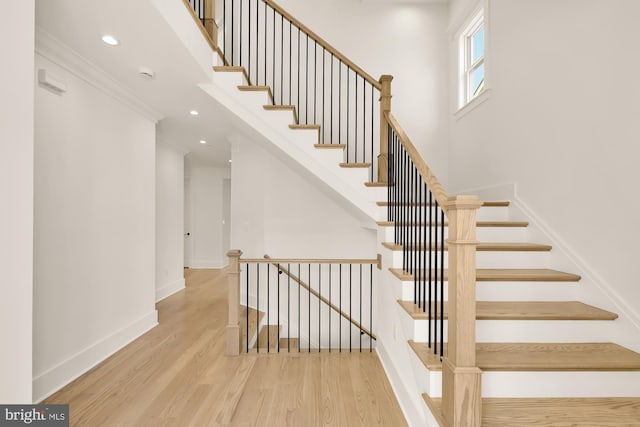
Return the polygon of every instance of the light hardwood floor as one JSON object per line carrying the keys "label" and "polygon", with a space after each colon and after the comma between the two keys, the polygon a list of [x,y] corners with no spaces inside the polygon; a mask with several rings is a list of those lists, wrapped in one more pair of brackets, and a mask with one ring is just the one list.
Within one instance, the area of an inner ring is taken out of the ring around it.
{"label": "light hardwood floor", "polygon": [[71,426],[205,426],[212,425],[249,426],[405,426],[405,420],[378,359],[375,353],[327,353],[279,355],[242,355],[238,357],[225,357],[224,329],[226,321],[226,284],[222,270],[186,270],[187,288],[157,304],[161,324],[46,400],[46,403],[70,403]]}

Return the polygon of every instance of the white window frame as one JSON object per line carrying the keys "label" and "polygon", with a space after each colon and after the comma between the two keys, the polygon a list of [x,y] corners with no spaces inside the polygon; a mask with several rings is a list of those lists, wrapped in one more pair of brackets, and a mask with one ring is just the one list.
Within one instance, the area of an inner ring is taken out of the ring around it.
{"label": "white window frame", "polygon": [[[463,108],[476,99],[487,90],[487,67],[486,63],[487,51],[487,28],[485,16],[485,9],[483,6],[473,14],[473,17],[459,34],[458,38],[459,42],[459,65],[460,69],[459,84],[459,108]],[[484,55],[472,64],[472,36],[481,26],[484,26]],[[477,94],[472,93],[472,73],[481,66],[484,66],[484,78],[483,89]]]}

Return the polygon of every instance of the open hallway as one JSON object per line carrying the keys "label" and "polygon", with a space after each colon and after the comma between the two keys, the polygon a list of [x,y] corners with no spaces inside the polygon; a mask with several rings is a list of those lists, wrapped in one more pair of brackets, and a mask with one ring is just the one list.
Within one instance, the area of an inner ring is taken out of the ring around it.
{"label": "open hallway", "polygon": [[185,270],[186,289],[158,303],[159,321],[158,326],[49,398],[46,403],[70,403],[71,426],[194,426],[217,425],[242,426],[308,426],[331,425],[340,426],[407,425],[376,353],[334,353],[248,355],[232,358],[224,355],[227,311],[227,289],[224,270]]}

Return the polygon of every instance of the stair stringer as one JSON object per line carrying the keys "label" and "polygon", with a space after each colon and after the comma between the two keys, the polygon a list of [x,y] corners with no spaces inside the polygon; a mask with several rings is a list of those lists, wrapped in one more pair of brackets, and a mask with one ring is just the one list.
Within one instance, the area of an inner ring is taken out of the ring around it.
{"label": "stair stringer", "polygon": [[[317,130],[296,130],[288,128],[293,122],[290,113],[279,111],[266,111],[263,107],[270,102],[265,93],[262,100],[254,95],[259,95],[255,93],[248,94],[240,92],[237,87],[242,84],[225,76],[223,81],[218,83],[215,75],[212,83],[200,84],[201,88],[237,117],[252,130],[251,137],[261,139],[266,142],[265,147],[280,159],[312,179],[322,188],[331,190],[333,199],[343,201],[342,206],[349,205],[351,212],[357,211],[357,217],[366,222],[371,222],[379,219],[379,211],[375,203],[382,195],[386,195],[386,188],[365,187],[369,171],[349,168],[341,168],[338,163],[331,163],[336,159],[335,154],[313,147],[317,140]],[[330,162],[326,160],[327,156],[333,156]],[[242,78],[238,71],[238,77]]]}
{"label": "stair stringer", "polygon": [[383,257],[377,296],[378,303],[376,313],[375,323],[379,325],[377,331],[378,336],[376,351],[408,423],[412,426],[440,426],[420,396],[426,391],[440,393],[438,375],[429,375],[425,374],[426,369],[417,358],[407,343],[409,337],[405,336],[401,322],[400,313],[397,309],[397,300],[399,296],[399,287],[394,285],[397,280],[389,271],[391,260],[387,257]]}

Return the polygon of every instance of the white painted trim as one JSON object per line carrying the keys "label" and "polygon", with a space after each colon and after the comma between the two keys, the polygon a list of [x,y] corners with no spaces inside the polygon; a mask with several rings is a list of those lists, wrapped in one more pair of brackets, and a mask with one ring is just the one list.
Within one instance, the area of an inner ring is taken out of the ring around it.
{"label": "white painted trim", "polygon": [[157,325],[158,321],[157,311],[154,310],[121,329],[89,346],[46,371],[34,377],[33,382],[33,402],[40,402],[94,367]]}
{"label": "white painted trim", "polygon": [[159,302],[164,299],[184,289],[185,287],[185,279],[184,278],[168,283],[161,287],[156,289],[156,302]]}
{"label": "white painted trim", "polygon": [[463,106],[461,107],[453,114],[456,121],[460,120],[469,113],[490,99],[491,89],[487,88],[482,92]]}
{"label": "white painted trim", "polygon": [[[411,427],[416,426],[440,427],[424,402],[421,395],[413,396],[408,392],[385,348],[383,343],[379,337],[375,350],[388,379],[407,422]],[[425,414],[429,414],[431,419],[425,418]]]}
{"label": "white painted trim", "polygon": [[221,269],[227,267],[228,264],[227,261],[221,260],[210,260],[192,259],[188,261],[189,268],[194,269]]}
{"label": "white painted trim", "polygon": [[165,116],[143,102],[121,86],[115,79],[65,44],[41,28],[36,26],[35,43],[35,52],[45,58],[55,63],[77,77],[155,123]]}

